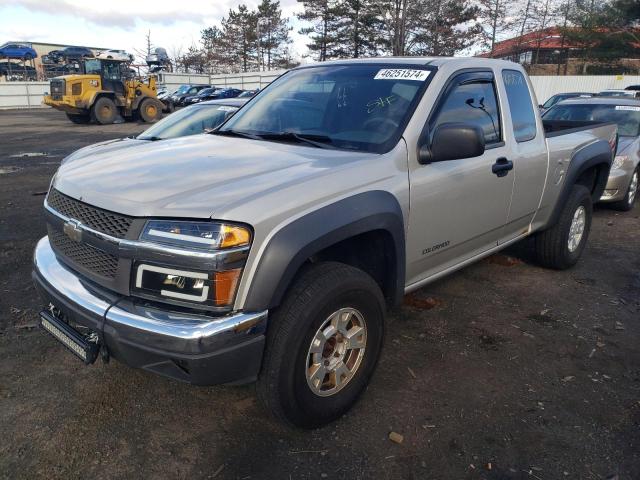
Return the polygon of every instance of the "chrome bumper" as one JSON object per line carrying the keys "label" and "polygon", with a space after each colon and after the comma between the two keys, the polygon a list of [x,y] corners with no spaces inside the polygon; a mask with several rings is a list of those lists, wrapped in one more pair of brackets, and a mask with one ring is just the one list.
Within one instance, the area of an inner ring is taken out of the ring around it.
{"label": "chrome bumper", "polygon": [[256,377],[260,367],[267,321],[267,312],[238,313],[222,317],[213,317],[202,315],[169,311],[139,303],[132,298],[118,296],[84,280],[58,260],[46,237],[45,237],[38,242],[34,254],[34,280],[46,301],[53,304],[75,322],[97,332],[103,343],[115,358],[133,366],[194,383],[211,384],[248,381]]}

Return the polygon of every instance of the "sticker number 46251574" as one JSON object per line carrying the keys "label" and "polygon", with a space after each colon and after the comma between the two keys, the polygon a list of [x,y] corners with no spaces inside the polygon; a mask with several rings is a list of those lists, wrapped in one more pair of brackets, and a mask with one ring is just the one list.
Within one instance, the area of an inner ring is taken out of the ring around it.
{"label": "sticker number 46251574", "polygon": [[373,79],[380,80],[406,80],[425,81],[428,77],[430,73],[430,70],[407,69],[380,69],[377,73]]}

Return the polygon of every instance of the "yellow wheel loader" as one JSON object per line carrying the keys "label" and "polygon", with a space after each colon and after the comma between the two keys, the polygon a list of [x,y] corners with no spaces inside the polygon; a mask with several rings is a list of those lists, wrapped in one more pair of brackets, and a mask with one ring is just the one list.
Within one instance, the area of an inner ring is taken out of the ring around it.
{"label": "yellow wheel loader", "polygon": [[146,82],[132,76],[126,63],[121,61],[105,59],[89,59],[84,62],[84,74],[74,74],[53,78],[50,83],[50,93],[44,97],[44,104],[65,112],[70,120],[75,123],[87,123],[94,121],[100,124],[112,124],[121,116],[127,121],[140,119],[146,122],[155,122],[161,117],[163,105],[156,97],[156,79],[151,75]]}

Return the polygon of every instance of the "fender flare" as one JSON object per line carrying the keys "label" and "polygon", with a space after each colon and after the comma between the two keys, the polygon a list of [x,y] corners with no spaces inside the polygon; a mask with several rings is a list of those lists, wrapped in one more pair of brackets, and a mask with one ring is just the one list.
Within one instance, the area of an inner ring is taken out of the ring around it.
{"label": "fender flare", "polygon": [[385,191],[371,191],[354,195],[318,209],[303,216],[286,225],[270,239],[258,261],[243,307],[244,311],[260,311],[278,306],[299,269],[313,255],[339,242],[364,233],[381,230],[390,234],[394,245],[394,271],[388,273],[394,276],[390,295],[394,304],[400,302],[404,294],[405,270],[405,239],[403,214],[399,203],[395,196]]}
{"label": "fender flare", "polygon": [[608,142],[604,140],[600,140],[589,145],[577,151],[572,157],[567,170],[565,181],[547,226],[555,225],[568,198],[572,188],[577,182],[581,175],[589,169],[601,165],[607,167],[599,169],[592,194],[592,201],[595,202],[600,198],[605,188],[614,154]]}

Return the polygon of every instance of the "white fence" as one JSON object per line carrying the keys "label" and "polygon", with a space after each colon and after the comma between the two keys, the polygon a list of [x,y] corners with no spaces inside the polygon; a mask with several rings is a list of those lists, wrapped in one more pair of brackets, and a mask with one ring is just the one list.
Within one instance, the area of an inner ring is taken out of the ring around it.
{"label": "white fence", "polygon": [[[588,92],[598,92],[606,89],[623,88],[632,84],[640,84],[640,76],[613,76],[532,76],[531,80],[538,100],[540,104],[556,93],[581,91]],[[251,72],[235,74],[205,75],[193,74],[163,73],[159,75],[159,83],[171,89],[184,84],[210,84],[218,87],[227,86],[245,89],[263,88],[285,71],[283,70],[264,72]],[[42,95],[49,90],[49,84],[45,82],[0,82],[0,109],[42,107]]]}
{"label": "white fence", "polygon": [[0,109],[15,108],[26,108],[39,107],[43,106],[42,101],[44,93],[49,90],[49,82],[30,82],[0,82]]}
{"label": "white fence", "polygon": [[614,75],[612,76],[534,76],[530,77],[538,101],[541,103],[545,102],[549,97],[558,93],[573,92],[597,92],[609,89],[623,89],[627,86],[640,84],[640,76]]}

